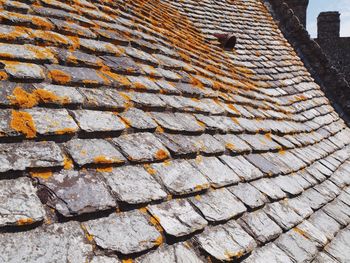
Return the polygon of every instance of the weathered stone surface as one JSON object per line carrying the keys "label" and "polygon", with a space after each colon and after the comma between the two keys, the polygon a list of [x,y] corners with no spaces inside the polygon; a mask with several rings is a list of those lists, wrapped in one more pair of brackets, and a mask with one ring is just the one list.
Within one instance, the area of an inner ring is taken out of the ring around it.
{"label": "weathered stone surface", "polygon": [[329,253],[332,256],[338,261],[342,263],[345,263],[349,261],[350,255],[350,249],[349,251],[350,243],[350,229],[346,228],[339,233],[337,235],[332,241],[330,244],[325,247],[325,251]]}
{"label": "weathered stone surface", "polygon": [[129,126],[138,130],[153,130],[157,128],[157,125],[150,116],[143,111],[139,109],[135,108],[131,108],[125,112],[121,113],[120,116]]}
{"label": "weathered stone surface", "polygon": [[111,144],[105,140],[101,139],[73,139],[64,144],[66,148],[72,157],[74,161],[80,166],[88,164],[113,164],[124,163],[126,160],[124,156],[115,148]]}
{"label": "weathered stone surface", "polygon": [[259,154],[251,154],[245,157],[245,158],[255,166],[260,169],[263,173],[268,175],[279,174],[280,172],[280,168],[278,167],[269,160],[263,157],[263,155]]}
{"label": "weathered stone surface", "polygon": [[264,208],[264,212],[268,214],[282,229],[287,230],[288,230],[296,225],[302,221],[302,218],[282,201],[278,202],[277,202],[269,204]]}
{"label": "weathered stone surface", "polygon": [[136,162],[159,161],[169,158],[170,154],[168,151],[161,143],[153,134],[146,132],[148,133],[137,133],[133,134],[123,135],[117,138],[113,139],[113,142],[118,146],[129,161]]}
{"label": "weathered stone surface", "polygon": [[30,81],[37,81],[39,82],[45,79],[45,76],[43,68],[35,64],[31,63],[22,63],[18,62],[14,63],[10,62],[2,62],[5,66],[5,71],[11,78],[15,80]]}
{"label": "weathered stone surface", "polygon": [[305,218],[313,214],[313,210],[312,209],[308,203],[302,200],[299,195],[299,197],[288,199],[286,199],[284,200],[287,206],[288,205],[290,207],[303,218]]}
{"label": "weathered stone surface", "polygon": [[204,216],[207,221],[217,222],[224,221],[228,220],[245,212],[246,211],[246,207],[230,193],[226,188],[210,191],[202,195],[198,195],[194,197],[190,198],[190,200],[201,212]]}
{"label": "weathered stone surface", "polygon": [[302,234],[305,237],[314,243],[317,247],[322,248],[326,245],[328,241],[326,236],[318,229],[312,224],[308,221],[306,220],[294,228],[292,230]]}
{"label": "weathered stone surface", "polygon": [[99,256],[94,256],[90,262],[91,263],[120,263],[121,261],[115,257]]}
{"label": "weathered stone surface", "polygon": [[312,224],[326,235],[329,240],[333,239],[333,238],[339,230],[342,227],[336,221],[321,210],[319,210],[312,214],[308,220]]}
{"label": "weathered stone surface", "polygon": [[220,156],[220,160],[224,162],[227,165],[244,181],[249,181],[263,177],[263,173],[249,162],[242,156],[232,156],[222,155],[224,156]]}
{"label": "weathered stone surface", "polygon": [[145,203],[166,198],[167,194],[163,191],[161,186],[157,182],[150,174],[145,171],[145,169],[140,166],[124,166],[126,167],[115,168],[110,172],[105,172],[103,173],[107,183],[118,200],[126,203],[131,204]]}
{"label": "weathered stone surface", "polygon": [[49,193],[53,193],[52,197],[47,200],[47,204],[52,207],[64,216],[68,217],[102,210],[106,210],[117,206],[113,198],[110,194],[105,183],[102,179],[101,176],[92,170],[88,171],[83,171],[63,170],[48,177],[40,177],[39,173],[37,177],[41,185],[46,186],[42,189],[43,193],[47,190],[46,194],[50,196]]}
{"label": "weathered stone surface", "polygon": [[288,258],[287,254],[280,249],[279,249],[275,244],[271,243],[261,248],[254,251],[251,256],[241,262],[244,263],[264,263],[268,262],[281,263],[293,263],[293,261],[289,256]]}
{"label": "weathered stone surface", "polygon": [[120,213],[113,213],[108,217],[101,218],[84,222],[83,224],[90,235],[91,235],[98,246],[104,249],[119,252],[123,254],[130,254],[145,251],[159,245],[162,237],[160,233],[156,229],[156,228],[149,223],[144,215],[139,211],[135,210],[135,211]]}
{"label": "weathered stone surface", "polygon": [[286,194],[271,180],[267,178],[263,178],[252,182],[250,183],[260,191],[266,195],[273,200],[277,200],[286,197]]}
{"label": "weathered stone surface", "polygon": [[160,89],[158,85],[150,79],[146,77],[140,76],[127,76],[128,79],[131,83],[132,87],[133,87],[138,90],[145,90],[153,92],[158,92]]}
{"label": "weathered stone surface", "polygon": [[141,74],[141,70],[139,66],[134,62],[134,60],[129,57],[125,56],[118,57],[112,56],[104,56],[103,59],[105,64],[112,69],[112,71],[119,73],[128,74],[137,74],[135,75]]}
{"label": "weathered stone surface", "polygon": [[[225,133],[232,132],[238,133],[243,131],[245,130],[230,118],[225,116],[207,116],[198,114],[194,115],[196,116],[197,120],[205,124],[207,130],[212,131],[217,131]],[[211,102],[214,103],[216,102]]]}
{"label": "weathered stone surface", "polygon": [[[83,103],[84,99],[84,98],[80,92],[74,87],[65,86],[48,84],[35,84],[36,92],[39,96],[42,103],[49,104],[54,104],[65,105],[70,104],[79,105]],[[41,95],[42,91],[46,91],[46,95],[45,93]]]}
{"label": "weathered stone surface", "polygon": [[83,110],[70,111],[81,129],[86,132],[119,132],[125,129],[126,127],[124,124],[116,114],[112,112],[101,111]]}
{"label": "weathered stone surface", "polygon": [[[94,68],[98,68],[102,65],[103,61],[95,55],[90,54],[86,53],[76,50],[70,51],[65,49],[59,48],[54,49],[54,50],[58,59],[61,64],[76,66],[90,67]],[[62,36],[61,34],[60,37]]]}
{"label": "weathered stone surface", "polygon": [[240,153],[249,152],[251,151],[251,147],[245,142],[236,135],[232,134],[228,134],[224,135],[215,135],[214,138],[218,140],[220,142],[224,144],[227,149],[231,152],[235,154]]}
{"label": "weathered stone surface", "polygon": [[132,101],[134,105],[139,108],[148,108],[163,109],[166,107],[166,103],[160,98],[158,94],[145,92],[137,92],[131,91],[133,92],[124,92],[125,96],[129,98],[130,98],[131,103]]}
{"label": "weathered stone surface", "polygon": [[14,59],[31,62],[45,62],[54,61],[54,57],[52,53],[50,52],[48,48],[30,45],[23,45],[9,44],[1,43],[0,48],[0,57],[3,59]]}
{"label": "weathered stone surface", "polygon": [[221,162],[218,158],[214,157],[203,157],[201,156],[194,160],[190,160],[189,162],[204,175],[207,176],[206,177],[213,187],[220,187],[231,184],[238,183],[240,179],[233,170],[232,170],[227,166]]}
{"label": "weathered stone surface", "polygon": [[327,254],[323,252],[320,252],[315,258],[312,262],[315,263],[338,263],[338,261],[337,261]]}
{"label": "weathered stone surface", "polygon": [[54,224],[44,227],[39,227],[29,231],[13,233],[14,232],[1,233],[0,244],[1,250],[0,260],[3,262],[15,263],[23,261],[33,263],[56,262],[60,263],[71,262],[86,262],[88,259],[88,255],[92,253],[92,245],[87,244],[84,233],[78,222],[67,222],[69,223],[58,224]]}
{"label": "weathered stone surface", "polygon": [[99,54],[100,53],[111,54],[115,54],[119,55],[121,52],[121,50],[119,49],[114,45],[110,43],[99,40],[98,41],[96,40],[81,38],[79,41],[80,48],[87,51],[92,52]]}
{"label": "weathered stone surface", "polygon": [[327,203],[327,201],[324,196],[312,188],[311,188],[307,190],[299,197],[301,201],[302,201],[309,205],[312,209],[316,210]]}
{"label": "weathered stone surface", "polygon": [[70,115],[66,109],[54,109],[34,108],[32,109],[27,109],[24,111],[30,114],[34,122],[36,133],[42,135],[49,135],[54,134],[59,135],[77,132],[79,128]]}
{"label": "weathered stone surface", "polygon": [[280,175],[280,176],[274,178],[273,181],[276,184],[287,194],[296,195],[300,194],[303,190],[303,189],[294,178],[294,176],[293,175],[289,176],[289,175],[284,176]]}
{"label": "weathered stone surface", "polygon": [[258,242],[263,244],[277,237],[282,233],[282,229],[273,221],[262,211],[258,210],[253,212],[244,214],[238,221],[238,222],[248,233],[254,237]]}
{"label": "weathered stone surface", "polygon": [[200,247],[207,253],[216,259],[222,261],[228,261],[239,258],[243,255],[253,250],[257,245],[253,238],[246,233],[238,224],[233,221],[231,221],[221,226],[211,227],[207,228],[203,233],[195,237],[196,242],[198,242]]}
{"label": "weathered stone surface", "polygon": [[208,154],[220,154],[224,152],[225,150],[225,146],[217,140],[211,135],[207,134],[203,134],[199,136],[196,136],[195,138],[196,144],[201,153]]}
{"label": "weathered stone surface", "polygon": [[297,232],[296,232],[292,230],[280,236],[274,243],[276,245],[282,250],[289,256],[297,262],[308,262],[312,260],[315,255],[318,251],[315,245],[310,241]]}
{"label": "weathered stone surface", "polygon": [[53,142],[25,142],[23,143],[0,144],[0,172],[15,171],[23,171],[29,168],[41,168],[58,167],[62,167],[64,163],[63,155],[61,149]]}
{"label": "weathered stone surface", "polygon": [[101,89],[83,88],[79,88],[79,92],[80,92],[85,96],[84,105],[85,106],[90,108],[118,110],[119,109],[124,109],[127,105],[127,100],[121,96],[119,92],[117,90],[113,89]]}
{"label": "weathered stone surface", "polygon": [[45,216],[45,212],[40,200],[36,194],[36,190],[33,186],[31,182],[28,178],[19,178],[12,180],[0,180],[0,226],[17,225],[25,225],[35,223],[43,220]]}
{"label": "weathered stone surface", "polygon": [[265,195],[264,195],[254,187],[248,183],[242,183],[235,186],[229,187],[228,190],[229,190],[248,207],[253,209],[262,206],[269,201]]}
{"label": "weathered stone surface", "polygon": [[146,255],[136,259],[135,262],[138,263],[151,263],[159,261],[160,259],[164,262],[176,262],[199,263],[203,263],[204,261],[197,256],[191,247],[186,243],[176,243],[176,244],[169,246],[165,245],[159,248],[155,251],[151,252]]}
{"label": "weathered stone surface", "polygon": [[152,116],[157,123],[163,128],[166,130],[178,132],[202,132],[206,129],[198,123],[194,116],[190,115],[191,114],[179,113],[169,113],[155,112],[151,114],[153,115]]}
{"label": "weathered stone surface", "polygon": [[274,150],[281,149],[281,146],[277,143],[273,141],[271,139],[266,136],[257,134],[251,135],[247,134],[243,134],[239,136],[242,139],[249,144],[249,145],[253,150],[254,151],[270,151]]}
{"label": "weathered stone surface", "polygon": [[174,134],[162,133],[157,136],[162,143],[166,146],[173,155],[178,156],[190,154],[196,154],[199,149],[196,144],[195,140],[197,136],[187,136],[179,134]]}
{"label": "weathered stone surface", "polygon": [[187,200],[181,199],[176,199],[157,205],[151,205],[147,208],[150,213],[154,216],[165,231],[169,235],[177,237],[185,236],[202,229],[207,225],[207,221],[202,218],[193,208]]}
{"label": "weathered stone surface", "polygon": [[154,176],[160,180],[169,192],[175,195],[179,195],[197,192],[205,189],[209,188],[209,183],[202,173],[194,168],[188,161],[184,160],[176,160],[168,162],[150,165],[151,170],[148,171],[153,174]]}

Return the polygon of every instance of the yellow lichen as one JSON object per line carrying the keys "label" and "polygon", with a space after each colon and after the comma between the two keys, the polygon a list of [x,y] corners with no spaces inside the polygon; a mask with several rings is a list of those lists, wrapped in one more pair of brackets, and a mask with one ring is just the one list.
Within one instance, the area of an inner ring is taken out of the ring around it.
{"label": "yellow lichen", "polygon": [[36,106],[38,104],[38,100],[36,96],[28,92],[27,92],[20,87],[18,86],[13,90],[12,95],[8,96],[8,98],[10,101],[12,105],[14,105],[25,108],[28,108]]}
{"label": "yellow lichen", "polygon": [[149,164],[145,164],[144,167],[149,174],[154,175],[157,173],[155,169],[152,168]]}
{"label": "yellow lichen", "polygon": [[35,221],[31,218],[21,218],[17,220],[16,223],[18,226],[33,224],[34,222]]}
{"label": "yellow lichen", "polygon": [[49,76],[55,83],[62,84],[66,84],[70,82],[71,82],[71,76],[63,71],[55,69],[56,70],[50,70],[49,72]]}
{"label": "yellow lichen", "polygon": [[72,133],[76,132],[78,130],[75,128],[63,128],[65,129],[60,129],[55,131],[55,134],[60,135]]}
{"label": "yellow lichen", "polygon": [[168,153],[164,150],[162,149],[160,149],[156,152],[155,157],[157,160],[163,160],[169,157]]}
{"label": "yellow lichen", "polygon": [[113,167],[111,166],[107,166],[105,167],[100,167],[95,170],[98,172],[102,172],[111,173],[113,171]]}
{"label": "yellow lichen", "polygon": [[71,170],[73,167],[73,162],[69,157],[65,156],[64,157],[64,169],[67,170]]}
{"label": "yellow lichen", "polygon": [[13,110],[12,113],[10,125],[13,130],[20,132],[26,136],[28,138],[32,138],[36,137],[36,130],[34,122],[32,117],[29,113],[25,112],[17,111]]}
{"label": "yellow lichen", "polygon": [[32,171],[34,172],[30,172],[30,175],[33,177],[37,178],[46,179],[50,178],[53,174],[52,171]]}

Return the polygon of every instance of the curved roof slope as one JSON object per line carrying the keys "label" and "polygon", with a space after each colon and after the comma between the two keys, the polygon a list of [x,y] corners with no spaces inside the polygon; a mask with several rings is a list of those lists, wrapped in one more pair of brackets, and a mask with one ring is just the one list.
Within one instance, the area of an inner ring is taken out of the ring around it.
{"label": "curved roof slope", "polygon": [[[0,262],[118,262],[122,260],[140,262],[201,262],[238,260],[245,262],[306,262],[316,258],[316,262],[344,262],[349,258],[350,234],[350,169],[349,154],[350,133],[283,36],[262,2],[245,0],[225,1],[163,1],[157,0],[83,1],[30,0],[21,2],[2,1],[0,36],[1,82],[0,95],[0,227]],[[234,53],[221,50],[212,34],[232,31],[239,39]]]}

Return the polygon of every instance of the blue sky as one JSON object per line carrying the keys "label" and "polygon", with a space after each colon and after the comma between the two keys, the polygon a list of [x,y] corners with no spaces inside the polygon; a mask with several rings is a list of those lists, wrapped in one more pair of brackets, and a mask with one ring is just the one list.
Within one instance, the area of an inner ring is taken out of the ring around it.
{"label": "blue sky", "polygon": [[341,14],[341,36],[345,36],[350,37],[350,0],[309,0],[308,12],[307,17],[307,28],[309,32],[312,37],[317,37],[317,17],[321,11],[339,11]]}

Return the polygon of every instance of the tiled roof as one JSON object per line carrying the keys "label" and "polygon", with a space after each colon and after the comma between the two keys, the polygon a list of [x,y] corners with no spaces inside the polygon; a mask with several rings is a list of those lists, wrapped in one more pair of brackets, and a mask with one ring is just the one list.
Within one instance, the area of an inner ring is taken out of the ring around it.
{"label": "tiled roof", "polygon": [[[0,15],[0,60],[1,64],[0,101],[0,262],[214,262],[218,261],[263,262],[348,262],[350,255],[350,132],[281,33],[268,8],[259,0],[171,0],[102,0],[89,2],[84,0],[24,0],[20,2],[3,0]],[[219,46],[214,33],[234,33],[237,38],[236,50],[226,51]]]}

